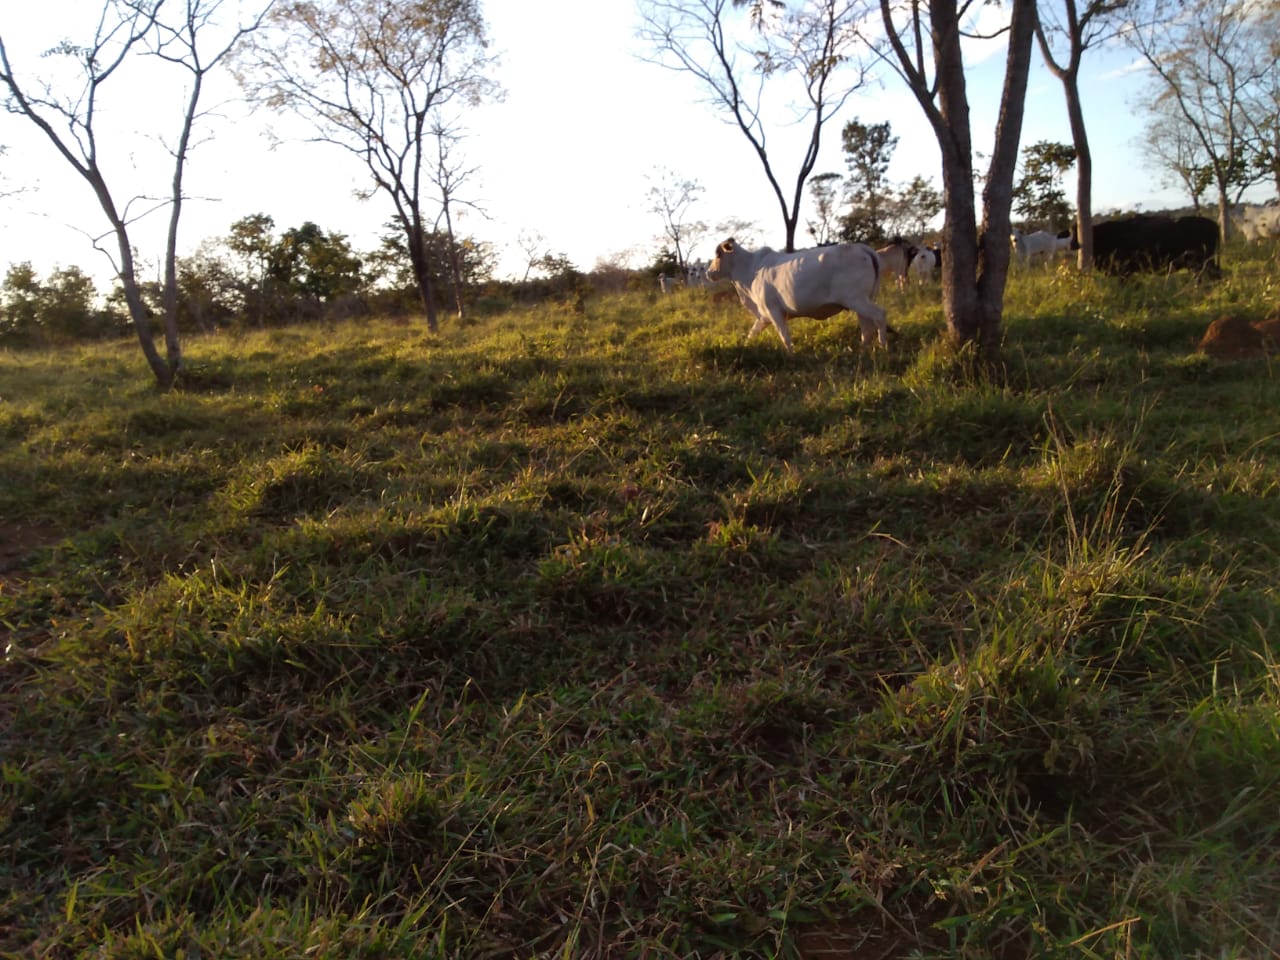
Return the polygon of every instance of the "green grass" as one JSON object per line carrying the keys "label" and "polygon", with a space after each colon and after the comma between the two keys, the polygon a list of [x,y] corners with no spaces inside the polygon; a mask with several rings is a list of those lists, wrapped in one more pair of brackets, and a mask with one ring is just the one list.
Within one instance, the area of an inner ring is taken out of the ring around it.
{"label": "green grass", "polygon": [[1045,270],[1015,275],[1009,291],[1003,380],[974,384],[942,347],[936,293],[886,291],[883,299],[902,338],[889,353],[862,351],[854,319],[796,323],[793,355],[768,336],[744,345],[746,318],[693,296],[589,298],[582,314],[557,306],[497,314],[431,336],[388,322],[189,339],[190,367],[177,391],[156,393],[131,342],[56,353],[0,353],[0,690],[0,955],[54,957],[1266,957],[1280,951],[1280,461],[1280,378],[1270,359],[1216,362],[1194,352],[1200,333],[1223,312],[1263,320],[1275,307],[1273,263],[1237,252],[1227,282],[1198,288],[1188,278],[1086,279]]}

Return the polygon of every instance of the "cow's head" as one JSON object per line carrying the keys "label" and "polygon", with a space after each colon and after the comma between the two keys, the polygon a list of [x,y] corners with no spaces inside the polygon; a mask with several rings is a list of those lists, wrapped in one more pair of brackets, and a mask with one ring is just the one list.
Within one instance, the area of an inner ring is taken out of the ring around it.
{"label": "cow's head", "polygon": [[728,263],[736,249],[736,239],[730,238],[719,244],[716,248],[714,257],[706,269],[707,280],[718,281],[723,277],[728,269]]}

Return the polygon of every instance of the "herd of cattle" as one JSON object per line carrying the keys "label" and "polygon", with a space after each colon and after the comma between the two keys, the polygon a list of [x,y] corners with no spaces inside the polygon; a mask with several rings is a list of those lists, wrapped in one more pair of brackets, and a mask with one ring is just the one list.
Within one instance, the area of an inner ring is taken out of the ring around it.
{"label": "herd of cattle", "polygon": [[[847,309],[857,314],[863,343],[887,344],[890,329],[884,311],[874,300],[882,283],[891,280],[901,288],[912,282],[925,283],[936,279],[943,255],[940,248],[912,244],[900,239],[878,249],[859,243],[844,243],[785,253],[766,248],[751,251],[730,238],[718,245],[711,263],[690,263],[682,277],[664,274],[659,277],[661,291],[668,294],[681,285],[700,288],[725,283],[755,318],[748,340],[771,324],[788,350],[792,347],[788,321],[798,317],[824,319]],[[1212,280],[1220,276],[1217,260],[1219,232],[1215,221],[1197,216],[1143,215],[1093,224],[1094,263],[1099,270],[1124,277],[1135,272],[1187,269]],[[1023,265],[1049,261],[1079,246],[1073,233],[1056,234],[1043,231],[1024,234],[1014,229],[1010,238],[1012,258]],[[1280,238],[1280,205],[1236,207],[1231,213],[1234,227],[1248,240]]]}

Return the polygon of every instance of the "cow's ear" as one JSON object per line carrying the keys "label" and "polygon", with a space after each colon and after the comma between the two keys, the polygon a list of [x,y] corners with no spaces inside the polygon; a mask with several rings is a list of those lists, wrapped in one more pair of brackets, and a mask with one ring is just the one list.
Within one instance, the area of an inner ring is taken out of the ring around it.
{"label": "cow's ear", "polygon": [[736,241],[732,238],[730,238],[722,243],[719,249],[723,253],[732,253],[734,249]]}

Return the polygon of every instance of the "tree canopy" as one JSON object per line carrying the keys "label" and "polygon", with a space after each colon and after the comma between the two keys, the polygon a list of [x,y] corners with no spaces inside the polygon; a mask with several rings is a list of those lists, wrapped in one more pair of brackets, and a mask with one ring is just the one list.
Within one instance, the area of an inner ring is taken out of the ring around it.
{"label": "tree canopy", "polygon": [[437,210],[445,218],[462,169],[450,155],[447,140],[454,141],[456,112],[500,95],[501,87],[490,77],[493,62],[479,0],[417,0],[408,4],[389,0],[287,0],[275,8],[271,29],[258,37],[239,65],[242,82],[253,99],[301,117],[311,125],[316,140],[336,145],[356,157],[371,177],[372,191],[389,201],[417,274],[421,302],[429,330],[438,327],[429,248]]}
{"label": "tree canopy", "polygon": [[[690,74],[710,105],[742,133],[759,162],[780,211],[787,250],[794,249],[807,182],[817,163],[825,126],[867,80],[866,48],[855,27],[870,9],[868,0],[807,0],[791,5],[771,0],[642,0],[640,37],[650,47],[652,63]],[[781,86],[796,93],[788,123],[800,123],[808,131],[790,188],[780,170],[778,152],[769,146],[769,135],[779,121],[767,108],[765,92]],[[746,18],[738,11],[747,6]]]}

